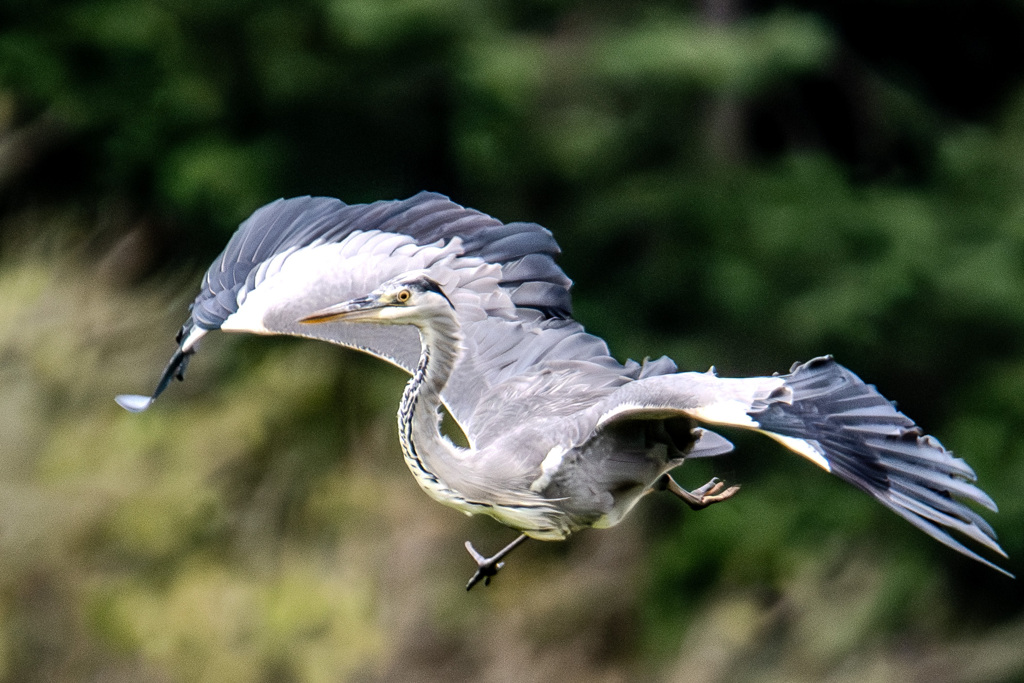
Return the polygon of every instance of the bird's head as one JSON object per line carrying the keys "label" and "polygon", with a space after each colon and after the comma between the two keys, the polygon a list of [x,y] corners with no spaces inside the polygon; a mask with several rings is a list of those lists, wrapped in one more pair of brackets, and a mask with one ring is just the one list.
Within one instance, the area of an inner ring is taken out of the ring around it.
{"label": "bird's head", "polygon": [[326,307],[301,318],[299,322],[309,324],[335,321],[356,322],[368,322],[399,325],[425,323],[439,313],[450,314],[454,307],[437,282],[420,273],[402,274],[386,282],[366,296],[353,299]]}

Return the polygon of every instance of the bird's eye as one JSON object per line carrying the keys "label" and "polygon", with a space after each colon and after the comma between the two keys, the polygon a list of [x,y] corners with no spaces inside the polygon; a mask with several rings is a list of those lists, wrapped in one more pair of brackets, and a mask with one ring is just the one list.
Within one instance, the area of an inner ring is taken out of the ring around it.
{"label": "bird's eye", "polygon": [[408,302],[411,297],[411,292],[407,289],[403,289],[398,292],[396,296],[396,300],[400,303],[404,303]]}

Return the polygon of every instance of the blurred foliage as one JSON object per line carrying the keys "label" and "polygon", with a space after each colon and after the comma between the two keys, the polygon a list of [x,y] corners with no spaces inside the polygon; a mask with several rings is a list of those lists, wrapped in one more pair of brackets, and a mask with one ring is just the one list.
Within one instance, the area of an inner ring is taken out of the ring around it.
{"label": "blurred foliage", "polygon": [[110,397],[151,385],[203,269],[242,218],[278,195],[327,194],[355,203],[434,189],[505,220],[534,220],[551,228],[566,252],[560,262],[578,283],[575,314],[622,358],[668,353],[686,368],[761,375],[824,352],[834,353],[970,462],[1002,511],[991,517],[1018,575],[1024,558],[1024,296],[1024,6],[1013,0],[905,2],[458,0],[214,0],[9,2],[0,5],[0,496],[0,675],[5,680],[393,680],[1008,681],[1024,679],[1024,589],[934,543],[863,495],[763,441],[736,434],[737,454],[683,468],[693,486],[714,474],[745,485],[740,497],[695,516],[654,495],[618,528],[522,549],[494,586],[465,595],[465,537],[496,549],[511,536],[488,520],[468,520],[427,500],[403,468],[393,427],[402,374],[367,358],[307,342],[210,339],[182,383],[143,416],[124,415]]}

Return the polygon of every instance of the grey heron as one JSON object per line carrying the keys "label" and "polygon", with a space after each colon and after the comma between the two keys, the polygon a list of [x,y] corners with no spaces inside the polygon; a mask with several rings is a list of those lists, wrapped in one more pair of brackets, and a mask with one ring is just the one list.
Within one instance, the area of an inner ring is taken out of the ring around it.
{"label": "grey heron", "polygon": [[[433,193],[423,192],[409,199],[353,205],[321,196],[272,201],[244,221],[209,269],[177,339],[177,348],[151,396],[121,395],[117,403],[132,411],[146,410],[174,378],[180,379],[201,338],[213,330],[310,337],[366,351],[411,373],[398,412],[401,451],[416,481],[431,498],[468,514],[485,514],[521,533],[513,542],[489,559],[465,543],[478,566],[466,588],[491,581],[508,553],[526,539],[560,540],[581,529],[614,526],[647,494],[665,489],[696,509],[728,499],[738,490],[714,479],[694,491],[684,490],[670,473],[687,460],[732,451],[732,444],[700,423],[756,430],[865,492],[943,544],[1006,575],[1010,574],[956,539],[951,531],[1005,558],[992,527],[963,501],[997,511],[993,500],[975,485],[974,471],[919,428],[879,392],[827,355],[792,367],[788,374],[745,378],[721,378],[714,372],[680,372],[672,359],[616,362],[604,341],[588,333],[571,316],[570,281],[554,260],[561,251],[550,232],[535,223],[504,223]],[[443,405],[467,436],[468,447],[455,446],[439,429]]]}

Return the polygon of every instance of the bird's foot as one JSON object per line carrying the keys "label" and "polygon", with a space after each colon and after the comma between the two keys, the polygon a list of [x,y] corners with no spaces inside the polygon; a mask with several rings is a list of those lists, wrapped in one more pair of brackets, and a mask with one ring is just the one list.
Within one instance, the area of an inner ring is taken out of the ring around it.
{"label": "bird's foot", "polygon": [[670,476],[666,474],[664,488],[681,499],[694,510],[699,510],[707,507],[712,504],[729,499],[739,491],[740,487],[736,485],[723,490],[724,483],[716,477],[712,479],[704,485],[692,491],[688,491],[679,486]]}
{"label": "bird's foot", "polygon": [[467,584],[466,589],[468,592],[474,586],[482,580],[485,586],[490,584],[491,578],[503,567],[505,563],[500,561],[496,561],[497,556],[490,558],[486,558],[477,551],[475,549],[470,541],[466,541],[465,546],[473,558],[477,563],[478,568]]}
{"label": "bird's foot", "polygon": [[475,549],[470,541],[466,541],[465,546],[477,564],[477,569],[467,584],[466,588],[467,592],[482,580],[486,587],[491,580],[504,565],[503,558],[515,548],[528,538],[524,533],[492,557],[486,558]]}

